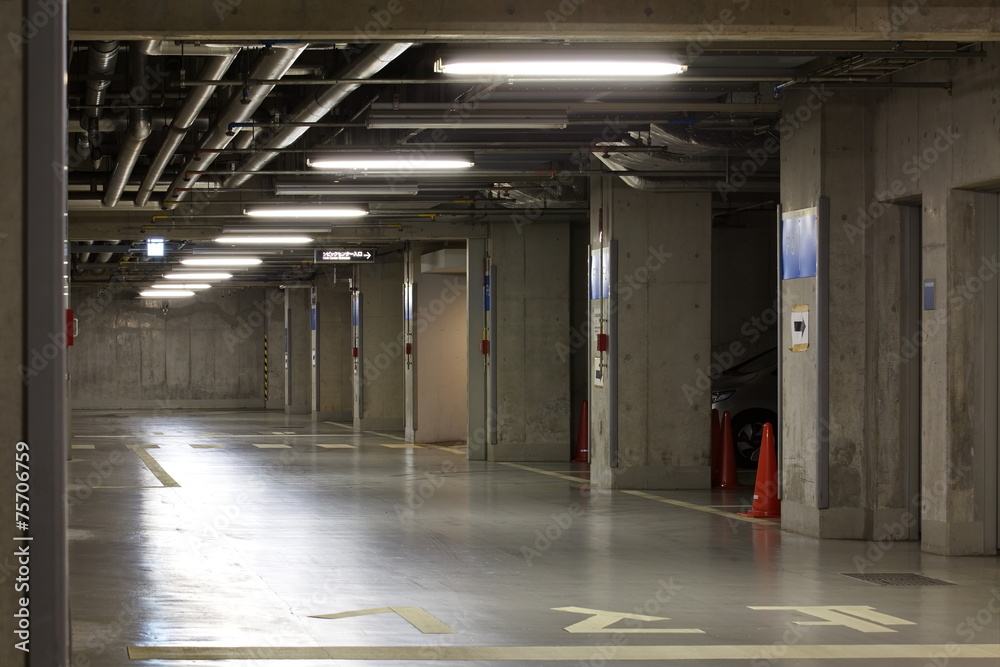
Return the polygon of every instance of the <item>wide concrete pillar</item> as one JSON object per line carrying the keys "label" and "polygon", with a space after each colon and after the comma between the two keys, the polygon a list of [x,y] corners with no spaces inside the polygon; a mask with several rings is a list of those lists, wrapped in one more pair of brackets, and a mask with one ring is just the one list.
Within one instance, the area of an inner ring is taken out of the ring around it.
{"label": "wide concrete pillar", "polygon": [[0,557],[0,664],[15,667],[30,665],[68,666],[70,641],[67,582],[66,499],[67,419],[66,411],[65,262],[65,56],[64,2],[43,3],[19,1],[0,3],[0,24],[6,26],[7,46],[0,50],[0,122],[9,132],[4,161],[0,162],[0,196],[4,214],[0,218],[0,276],[6,289],[0,303],[0,371],[0,482],[5,500],[0,503],[0,540],[5,545]]}
{"label": "wide concrete pillar", "polygon": [[361,296],[360,370],[362,394],[361,415],[355,415],[355,427],[364,430],[403,430],[405,419],[404,370],[403,284],[404,280],[404,256],[399,253],[379,257],[375,264],[358,264],[358,286]]}
{"label": "wide concrete pillar", "polygon": [[491,265],[496,268],[491,276],[491,351],[490,408],[494,431],[487,449],[489,461],[569,461],[571,453],[570,432],[571,413],[569,404],[570,368],[568,353],[560,353],[569,340],[570,227],[568,223],[526,225],[498,225],[493,230],[490,245]]}
{"label": "wide concrete pillar", "polygon": [[285,414],[311,414],[312,372],[311,287],[286,287],[285,292]]}
{"label": "wide concrete pillar", "polygon": [[353,363],[351,337],[351,298],[349,284],[345,279],[335,283],[322,277],[317,280],[317,368],[316,372],[317,388],[317,402],[314,414],[319,420],[352,421],[352,392],[351,373]]}
{"label": "wide concrete pillar", "polygon": [[[903,441],[904,378],[900,347],[902,327],[902,214],[889,203],[881,204],[877,225],[858,212],[869,210],[874,186],[871,101],[864,94],[818,89],[793,92],[786,98],[782,152],[782,203],[785,214],[820,206],[821,217],[817,242],[817,269],[812,275],[782,280],[782,445],[783,483],[782,524],[785,529],[817,537],[845,539],[881,538],[891,527],[907,525],[902,519],[912,508],[906,489],[907,443]],[[809,349],[789,349],[792,311],[808,309]],[[786,250],[785,264],[796,261]],[[892,194],[876,195],[885,202]]]}
{"label": "wide concrete pillar", "polygon": [[[696,389],[698,376],[711,366],[711,202],[709,193],[659,193],[634,190],[615,178],[593,179],[591,189],[591,363],[590,438],[592,483],[603,488],[642,489],[708,488],[710,483],[710,392]],[[607,346],[598,341],[607,335]]]}
{"label": "wide concrete pillar", "polygon": [[265,407],[269,409],[283,410],[285,406],[285,380],[286,376],[285,359],[285,308],[286,292],[277,288],[265,288],[266,301],[275,305],[274,309],[268,313],[266,348],[267,355],[265,360],[266,368],[267,387]]}

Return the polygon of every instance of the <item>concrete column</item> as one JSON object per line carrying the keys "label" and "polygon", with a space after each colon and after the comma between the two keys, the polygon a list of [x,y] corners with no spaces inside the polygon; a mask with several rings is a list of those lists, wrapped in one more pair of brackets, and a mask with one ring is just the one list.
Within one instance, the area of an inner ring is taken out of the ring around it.
{"label": "concrete column", "polygon": [[467,302],[467,344],[468,356],[467,403],[468,421],[467,436],[468,456],[470,460],[487,460],[487,357],[482,353],[481,342],[483,338],[483,331],[487,328],[484,280],[484,264],[487,252],[485,239],[468,239],[467,244],[466,274],[468,279]]}
{"label": "concrete column", "polygon": [[351,381],[352,361],[351,327],[351,305],[349,284],[345,279],[336,283],[320,278],[317,285],[318,299],[318,342],[317,357],[318,403],[315,415],[318,419],[348,422],[352,421],[352,386]]}
{"label": "concrete column", "polygon": [[0,331],[0,483],[6,500],[0,504],[0,541],[5,545],[0,557],[0,664],[20,667],[29,664],[69,665],[70,639],[67,578],[66,495],[67,422],[65,328],[65,170],[65,56],[64,2],[41,5],[32,1],[0,3],[0,24],[8,27],[8,48],[0,49],[0,90],[6,103],[0,104],[0,122],[10,132],[3,161],[0,165],[0,200],[5,214],[0,218],[0,275],[7,290],[0,304],[0,317],[5,324]]}
{"label": "concrete column", "polygon": [[362,418],[354,425],[363,430],[404,430],[404,340],[402,288],[404,276],[403,254],[393,254],[378,258],[376,263],[358,265],[358,285],[363,299],[362,322],[362,371],[364,387],[363,398],[364,402]]}
{"label": "concrete column", "polygon": [[265,293],[267,301],[274,304],[273,310],[269,313],[267,323],[267,342],[268,350],[267,367],[268,389],[265,409],[284,409],[285,385],[286,372],[285,365],[285,307],[286,292],[275,288],[266,288]]}
{"label": "concrete column", "polygon": [[546,224],[528,225],[497,225],[492,232],[491,247],[492,264],[497,268],[492,287],[492,308],[496,309],[496,329],[491,332],[491,344],[495,346],[496,400],[497,442],[488,446],[489,461],[568,461],[571,453],[570,432],[571,412],[569,403],[570,377],[569,355],[565,351],[569,338],[570,227],[568,223]]}
{"label": "concrete column", "polygon": [[[782,522],[786,529],[818,537],[846,539],[878,538],[908,510],[904,481],[905,455],[901,441],[903,384],[900,376],[901,216],[897,209],[880,216],[876,226],[859,219],[857,211],[867,209],[874,184],[870,102],[864,94],[817,89],[795,92],[786,99],[785,120],[786,135],[782,148],[782,199],[786,212],[816,206],[821,195],[829,198],[829,238],[819,240],[820,265],[828,261],[829,291],[828,318],[824,321],[816,277],[783,281],[782,333],[787,340],[793,306],[809,305],[810,347],[806,352],[791,352],[783,345],[782,447],[784,464]],[[828,399],[823,401],[821,366],[829,363]],[[829,341],[826,352],[815,341],[824,331]],[[828,465],[828,482],[818,471]]]}
{"label": "concrete column", "polygon": [[311,338],[311,306],[310,301],[311,289],[305,287],[285,288],[285,414],[311,414],[310,396],[312,391],[311,370],[312,343]]}
{"label": "concrete column", "polygon": [[[700,372],[711,364],[711,202],[709,193],[673,194],[637,191],[614,178],[593,181],[592,191],[591,261],[605,266],[611,291],[592,294],[591,305],[591,394],[590,431],[592,479],[599,487],[638,489],[708,488],[710,481],[710,392],[694,390]],[[602,332],[608,336],[608,352],[599,351],[596,337]]]}

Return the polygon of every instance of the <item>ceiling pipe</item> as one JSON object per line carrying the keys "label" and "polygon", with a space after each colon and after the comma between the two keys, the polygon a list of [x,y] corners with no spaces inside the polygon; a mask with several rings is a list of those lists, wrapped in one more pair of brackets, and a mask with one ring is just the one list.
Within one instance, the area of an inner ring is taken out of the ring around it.
{"label": "ceiling pipe", "polygon": [[[292,114],[286,121],[294,123],[313,123],[324,117],[336,106],[360,86],[356,83],[338,83],[319,92],[314,98],[303,103]],[[341,72],[340,76],[362,79],[367,79],[378,73],[410,47],[411,43],[389,43],[373,46],[356,62]],[[310,130],[309,126],[286,125],[261,147],[264,152],[254,154],[243,161],[235,170],[242,172],[257,172],[279,155],[269,149],[284,149]],[[229,188],[241,185],[251,178],[252,174],[244,173],[232,176],[223,183],[223,187]]]}
{"label": "ceiling pipe", "polygon": [[[246,122],[265,100],[274,87],[273,83],[247,87],[235,93],[216,121],[215,126],[198,148],[216,149],[226,147],[233,139],[228,130],[230,123]],[[294,45],[276,45],[267,51],[259,58],[252,74],[254,78],[280,79],[306,49],[308,45],[303,43]],[[175,209],[187,195],[187,191],[179,191],[178,188],[189,187],[199,180],[200,175],[188,173],[197,166],[202,171],[213,163],[219,153],[200,154],[196,151],[172,183],[166,195],[169,200],[164,202],[163,209]]]}
{"label": "ceiling pipe", "polygon": [[[114,207],[119,201],[130,178],[144,146],[151,133],[150,112],[146,109],[132,109],[130,113],[130,120],[125,139],[120,149],[115,166],[110,177],[103,202],[106,207]],[[147,64],[147,54],[140,48],[131,48],[129,54],[129,67],[130,81],[134,84],[142,80]]]}
{"label": "ceiling pipe", "polygon": [[[156,40],[147,40],[142,44],[143,53],[152,56],[180,55],[187,56],[222,56],[231,55],[235,57],[240,51],[240,46],[203,45],[199,44],[177,44],[172,41]],[[202,77],[208,79],[212,77]]]}
{"label": "ceiling pipe", "polygon": [[[129,124],[129,116],[127,112],[119,112],[115,113],[104,113],[98,121],[98,129],[102,132],[113,132],[126,131]],[[168,109],[160,108],[158,109],[148,109],[150,113],[151,131],[160,131],[169,129],[175,121],[173,112]],[[82,128],[87,121],[86,117],[81,111],[70,111],[67,117],[67,128],[73,128],[79,124]],[[203,132],[209,128],[209,118],[207,114],[202,113],[193,122],[191,129]],[[76,131],[71,129],[71,133]]]}
{"label": "ceiling pipe", "polygon": [[[209,85],[191,90],[182,107],[177,112],[138,192],[135,199],[136,206],[145,206],[148,202],[153,189],[188,132],[195,126],[201,112],[216,90],[214,86]],[[211,57],[199,74],[204,80],[221,79],[237,56],[237,52],[223,55]]]}
{"label": "ceiling pipe", "polygon": [[111,83],[111,76],[114,72],[119,54],[119,41],[97,41],[91,42],[88,54],[88,78],[84,104],[87,107],[85,111],[86,126],[82,117],[81,125],[87,137],[78,141],[78,151],[88,151],[91,159],[95,160],[99,159],[100,135],[98,124],[101,112],[100,106],[104,103],[105,94]]}

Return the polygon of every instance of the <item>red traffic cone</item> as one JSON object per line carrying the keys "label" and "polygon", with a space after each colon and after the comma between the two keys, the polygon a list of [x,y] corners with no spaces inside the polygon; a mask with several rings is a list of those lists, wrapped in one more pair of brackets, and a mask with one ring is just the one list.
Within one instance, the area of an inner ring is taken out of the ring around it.
{"label": "red traffic cone", "polygon": [[759,461],[752,507],[748,513],[739,513],[743,516],[757,518],[780,518],[780,501],[778,497],[776,447],[772,424],[768,423],[763,426]]}
{"label": "red traffic cone", "polygon": [[722,441],[722,433],[718,410],[712,408],[711,441],[711,484],[712,488],[718,488],[721,481],[721,463]]}
{"label": "red traffic cone", "polygon": [[736,470],[735,457],[735,448],[730,415],[726,410],[723,415],[722,434],[722,444],[721,471],[719,483],[717,488],[728,489],[734,489],[747,488],[739,482]]}
{"label": "red traffic cone", "polygon": [[581,410],[575,456],[573,462],[589,463],[589,431],[588,406],[587,401],[583,401]]}

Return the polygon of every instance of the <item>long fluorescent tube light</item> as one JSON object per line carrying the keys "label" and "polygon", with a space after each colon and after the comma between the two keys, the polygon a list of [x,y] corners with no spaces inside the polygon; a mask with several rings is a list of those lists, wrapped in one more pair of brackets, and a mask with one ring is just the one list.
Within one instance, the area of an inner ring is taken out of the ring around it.
{"label": "long fluorescent tube light", "polygon": [[248,244],[271,245],[299,245],[312,243],[314,239],[303,236],[245,236],[234,235],[230,236],[225,236],[214,239],[215,243],[226,244]]}
{"label": "long fluorescent tube light", "polygon": [[308,223],[289,226],[259,226],[255,224],[229,225],[224,226],[222,231],[226,234],[247,234],[251,235],[264,234],[328,234],[332,229],[330,224],[311,225]]}
{"label": "long fluorescent tube light", "polygon": [[520,57],[515,54],[495,55],[484,53],[456,56],[447,60],[441,59],[436,62],[435,71],[443,74],[462,75],[502,76],[528,79],[532,78],[563,77],[578,79],[615,78],[656,78],[676,75],[684,72],[687,67],[663,58],[619,54],[599,55],[590,54],[574,57],[565,54],[545,56],[526,56]]}
{"label": "long fluorescent tube light", "polygon": [[188,290],[150,290],[140,292],[140,296],[144,298],[181,298],[194,296],[195,292]]}
{"label": "long fluorescent tube light", "polygon": [[219,273],[175,272],[164,275],[164,279],[171,280],[198,281],[218,281],[231,279],[233,275],[229,273]]}
{"label": "long fluorescent tube light", "polygon": [[159,290],[167,289],[168,290],[201,290],[210,289],[212,285],[205,283],[182,283],[180,284],[155,284],[151,286],[152,289]]}
{"label": "long fluorescent tube light", "polygon": [[403,171],[452,170],[465,169],[474,166],[474,161],[470,156],[450,155],[416,152],[403,153],[331,155],[307,159],[308,166],[318,169],[339,170]]}
{"label": "long fluorescent tube light", "polygon": [[396,185],[389,184],[381,185],[339,184],[304,183],[277,183],[275,187],[275,195],[280,196],[311,195],[327,195],[358,196],[362,197],[387,195],[394,196],[413,196],[419,194],[419,188],[416,184]]}
{"label": "long fluorescent tube light", "polygon": [[367,209],[358,207],[335,207],[304,206],[295,208],[259,208],[245,209],[243,214],[251,217],[278,218],[335,218],[362,217],[369,214]]}
{"label": "long fluorescent tube light", "polygon": [[569,122],[566,114],[488,112],[484,113],[468,112],[457,108],[440,112],[416,112],[403,110],[371,113],[367,120],[367,128],[372,129],[409,129],[413,128],[438,129],[565,129]]}
{"label": "long fluorescent tube light", "polygon": [[207,258],[190,258],[181,260],[181,264],[188,266],[220,266],[224,267],[229,266],[233,267],[250,266],[254,266],[262,264],[263,260],[259,258],[247,257],[209,257]]}

